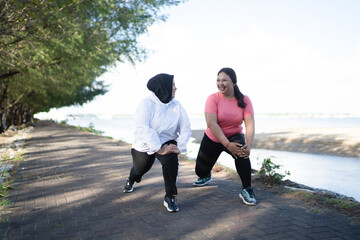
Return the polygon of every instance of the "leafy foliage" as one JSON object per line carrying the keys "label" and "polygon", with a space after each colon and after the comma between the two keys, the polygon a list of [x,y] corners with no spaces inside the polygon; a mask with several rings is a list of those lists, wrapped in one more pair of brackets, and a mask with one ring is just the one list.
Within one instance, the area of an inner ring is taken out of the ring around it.
{"label": "leafy foliage", "polygon": [[273,162],[272,161],[270,157],[263,160],[261,168],[259,172],[260,175],[266,178],[268,184],[272,184],[274,183],[276,184],[281,183],[281,182],[285,176],[290,175],[290,173],[289,171],[285,171],[285,174],[281,174],[277,172],[280,169],[281,165],[278,165]]}
{"label": "leafy foliage", "polygon": [[166,20],[165,16],[158,14],[160,8],[179,4],[180,1],[172,0],[96,0],[2,0],[0,6],[0,115],[3,119],[2,126],[4,131],[4,114],[7,121],[5,125],[18,124],[26,120],[30,120],[35,113],[65,106],[76,105],[81,105],[106,92],[109,88],[99,78],[109,66],[113,66],[117,62],[129,61],[133,63],[146,58],[146,51],[138,46],[137,37],[146,32],[148,27],[158,20]]}

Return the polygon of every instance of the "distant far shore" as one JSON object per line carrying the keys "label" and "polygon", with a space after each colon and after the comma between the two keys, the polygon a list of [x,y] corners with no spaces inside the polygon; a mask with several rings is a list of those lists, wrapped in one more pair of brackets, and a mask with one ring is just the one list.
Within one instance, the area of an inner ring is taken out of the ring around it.
{"label": "distant far shore", "polygon": [[[356,158],[360,159],[360,128],[333,128],[329,129],[313,128],[300,129],[296,128],[297,129],[290,129],[279,132],[263,133],[256,134],[254,139],[253,148],[295,152],[329,155],[344,157]],[[204,130],[192,130],[192,137],[195,138],[195,142],[200,143],[204,134]]]}

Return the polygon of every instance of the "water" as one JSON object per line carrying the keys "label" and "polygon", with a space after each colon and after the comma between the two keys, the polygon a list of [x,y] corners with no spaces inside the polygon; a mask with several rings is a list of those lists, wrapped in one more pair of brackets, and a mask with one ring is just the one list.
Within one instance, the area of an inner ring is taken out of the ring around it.
{"label": "water", "polygon": [[[281,116],[277,117],[259,116],[261,117],[255,116],[256,133],[267,133],[279,131],[286,129],[299,128],[339,128],[337,127],[345,128],[349,128],[360,127],[360,117],[295,117],[297,116],[291,117]],[[191,117],[192,129],[206,129],[206,125],[203,115],[198,117]]]}
{"label": "water", "polygon": [[[289,171],[291,175],[284,178],[300,184],[303,184],[311,187],[329,190],[346,196],[351,196],[360,202],[360,159],[331,156],[280,151],[260,149],[252,149],[251,154],[251,164],[253,169],[260,170],[261,164],[263,160],[270,157],[273,162],[282,166],[277,172],[285,175],[285,171]],[[222,165],[235,170],[235,164],[233,158],[224,151],[220,156],[218,162]],[[188,157],[194,159],[196,158],[199,147],[199,144],[191,143],[188,150]]]}
{"label": "water", "polygon": [[103,132],[102,135],[111,137],[115,139],[124,141],[129,143],[133,143],[133,135],[135,128],[135,122],[133,117],[127,117],[105,118],[99,118],[95,116],[90,117],[76,117],[67,119],[67,124],[75,126],[88,127],[90,123],[93,124],[95,129]]}
{"label": "water", "polygon": [[[270,150],[258,149],[252,149],[251,158],[252,168],[259,170],[263,159],[270,157],[274,163],[282,165],[278,172],[283,173],[287,170],[292,174],[284,178],[298,183],[306,185],[311,187],[324,189],[348,196],[353,197],[360,202],[360,159],[329,156],[323,155],[309,154]],[[302,128],[311,127],[323,128],[336,127],[359,127],[360,118],[291,118],[265,117],[263,118],[256,118],[256,130],[258,133],[263,132],[272,132],[287,128],[298,127]],[[95,129],[103,131],[103,136],[110,136],[116,139],[132,143],[135,124],[133,117],[99,118],[94,116],[92,117],[81,117],[69,118],[67,122],[69,125],[88,127],[91,122]],[[221,164],[235,170],[234,160],[227,154],[223,152],[218,161]],[[203,117],[191,117],[192,129],[205,129],[206,125]],[[188,145],[188,158],[195,159],[199,148],[199,144],[192,142],[193,138]]]}

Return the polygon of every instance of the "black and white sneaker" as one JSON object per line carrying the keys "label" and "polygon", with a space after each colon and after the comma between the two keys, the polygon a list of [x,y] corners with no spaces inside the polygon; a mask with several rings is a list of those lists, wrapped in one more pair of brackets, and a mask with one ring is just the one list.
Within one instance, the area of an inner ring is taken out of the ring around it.
{"label": "black and white sneaker", "polygon": [[170,213],[171,212],[178,212],[179,210],[179,208],[176,202],[176,198],[173,196],[165,196],[164,201],[164,205]]}
{"label": "black and white sneaker", "polygon": [[123,189],[124,194],[125,193],[129,193],[133,192],[135,184],[135,181],[131,181],[128,179],[127,178],[126,184]]}

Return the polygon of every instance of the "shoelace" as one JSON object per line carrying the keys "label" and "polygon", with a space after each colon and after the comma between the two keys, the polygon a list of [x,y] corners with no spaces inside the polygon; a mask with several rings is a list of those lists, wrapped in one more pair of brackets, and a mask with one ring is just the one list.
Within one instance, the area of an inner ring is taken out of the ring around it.
{"label": "shoelace", "polygon": [[255,197],[255,195],[252,189],[248,189],[250,190],[247,190],[249,194],[250,197],[253,198]]}

